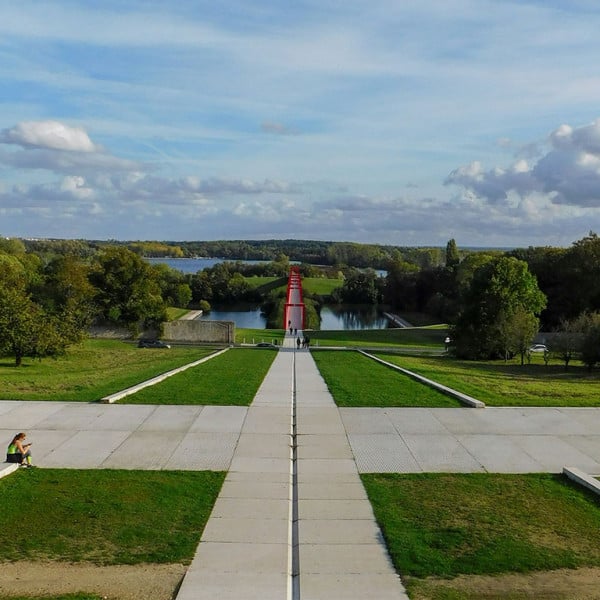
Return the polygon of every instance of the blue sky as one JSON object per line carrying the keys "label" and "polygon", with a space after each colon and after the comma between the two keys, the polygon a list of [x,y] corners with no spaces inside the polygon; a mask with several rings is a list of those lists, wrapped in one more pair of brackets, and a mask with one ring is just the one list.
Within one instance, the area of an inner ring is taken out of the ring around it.
{"label": "blue sky", "polygon": [[461,246],[567,245],[600,227],[600,5],[594,0],[369,0],[237,0],[121,1],[21,0],[0,5],[0,236],[186,240],[296,238],[411,245],[443,245],[452,237]]}

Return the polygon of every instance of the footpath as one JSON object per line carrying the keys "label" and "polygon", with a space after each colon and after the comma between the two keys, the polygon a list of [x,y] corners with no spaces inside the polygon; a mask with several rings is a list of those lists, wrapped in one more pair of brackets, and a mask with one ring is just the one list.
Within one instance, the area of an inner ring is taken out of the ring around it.
{"label": "footpath", "polygon": [[295,350],[295,337],[288,336],[248,410],[224,485],[205,529],[195,557],[182,584],[176,600],[232,599],[263,600],[348,600],[374,598],[380,600],[407,599],[403,586],[392,565],[360,479],[340,414],[308,350]]}

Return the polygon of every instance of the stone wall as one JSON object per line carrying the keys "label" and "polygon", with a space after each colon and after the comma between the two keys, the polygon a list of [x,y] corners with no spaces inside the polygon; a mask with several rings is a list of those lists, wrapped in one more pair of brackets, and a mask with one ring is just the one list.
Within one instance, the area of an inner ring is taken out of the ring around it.
{"label": "stone wall", "polygon": [[179,342],[203,342],[233,344],[235,339],[235,323],[231,321],[184,320],[176,320],[163,324],[163,334],[162,338],[166,341]]}

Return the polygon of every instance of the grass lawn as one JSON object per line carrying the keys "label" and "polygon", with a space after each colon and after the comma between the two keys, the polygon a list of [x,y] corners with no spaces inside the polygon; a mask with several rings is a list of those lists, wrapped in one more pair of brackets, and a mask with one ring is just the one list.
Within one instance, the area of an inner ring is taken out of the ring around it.
{"label": "grass lawn", "polygon": [[218,472],[35,469],[22,471],[0,480],[2,507],[0,514],[0,561],[26,560],[85,561],[99,564],[190,563],[226,474]]}
{"label": "grass lawn", "polygon": [[284,329],[261,329],[239,328],[236,327],[235,334],[235,343],[240,344],[244,343],[249,344],[256,344],[262,342],[274,343],[281,344],[285,334]]}
{"label": "grass lawn", "polygon": [[311,353],[337,405],[345,407],[416,407],[456,407],[461,406],[459,402],[400,373],[382,365],[356,352],[329,350],[318,350]]}
{"label": "grass lawn", "polygon": [[522,366],[516,359],[507,363],[503,361],[466,361],[445,357],[427,357],[401,356],[390,354],[377,354],[380,358],[425,376],[480,400],[491,406],[563,406],[584,407],[600,406],[600,373],[597,369],[591,373],[584,367],[571,366],[566,373],[561,364],[551,363],[546,367],[541,356],[534,356],[531,364]]}
{"label": "grass lawn", "polygon": [[328,346],[359,347],[394,347],[405,348],[413,350],[444,352],[444,340],[447,334],[447,328],[439,327],[399,328],[391,328],[379,330],[341,331],[317,331],[307,332],[311,340],[311,345]]}
{"label": "grass lawn", "polygon": [[238,349],[234,348],[206,362],[175,375],[156,385],[148,387],[135,394],[125,397],[120,403],[135,404],[187,404],[248,406],[253,399],[278,351],[269,349]]}
{"label": "grass lawn", "polygon": [[170,349],[139,349],[134,344],[113,340],[95,340],[90,339],[78,346],[70,348],[65,356],[54,359],[48,358],[41,361],[27,359],[21,367],[14,367],[14,363],[7,357],[0,362],[0,400],[38,400],[93,401],[172,369],[194,361],[211,353],[215,349],[192,347],[174,347]]}
{"label": "grass lawn", "polygon": [[167,317],[169,321],[173,321],[179,319],[190,311],[189,309],[185,308],[171,307],[167,307]]}
{"label": "grass lawn", "polygon": [[546,571],[555,569],[600,566],[600,502],[597,496],[573,484],[563,475],[433,474],[402,475],[396,474],[366,474],[361,476],[397,571],[404,577],[409,589],[420,584],[411,579],[433,576],[452,577],[462,574],[498,574],[512,572]]}
{"label": "grass lawn", "polygon": [[[336,289],[343,285],[343,279],[319,278],[320,277],[311,278],[306,278],[302,277],[302,285],[303,291],[313,294],[328,296]],[[276,277],[266,277],[252,276],[245,279],[254,289],[271,283],[282,278]],[[287,278],[284,283],[278,289],[285,290],[287,285]]]}

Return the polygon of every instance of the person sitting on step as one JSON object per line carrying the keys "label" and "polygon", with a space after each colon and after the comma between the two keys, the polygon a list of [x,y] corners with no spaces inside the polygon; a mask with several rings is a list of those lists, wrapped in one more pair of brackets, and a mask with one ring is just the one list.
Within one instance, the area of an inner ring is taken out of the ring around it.
{"label": "person sitting on step", "polygon": [[26,436],[25,432],[21,432],[16,434],[7,449],[6,462],[13,463],[18,463],[23,467],[32,467],[31,456],[31,443],[24,443]]}

